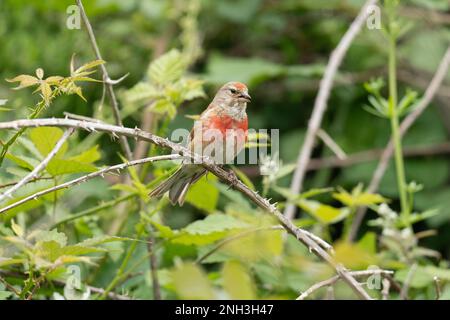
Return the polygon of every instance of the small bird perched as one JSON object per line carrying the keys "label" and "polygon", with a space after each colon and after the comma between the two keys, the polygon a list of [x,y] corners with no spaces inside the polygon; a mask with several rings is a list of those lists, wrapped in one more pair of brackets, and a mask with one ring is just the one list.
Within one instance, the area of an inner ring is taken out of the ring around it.
{"label": "small bird perched", "polygon": [[[191,151],[200,155],[212,157],[216,162],[221,164],[230,163],[245,146],[248,129],[248,121],[246,111],[247,103],[251,101],[247,86],[239,82],[229,82],[222,86],[216,94],[213,100],[199,118],[190,134],[188,146]],[[154,189],[149,195],[151,197],[163,196],[168,190],[170,200],[172,204],[176,204],[183,205],[189,187],[201,178],[208,171],[199,164],[188,163],[184,161],[178,170]]]}

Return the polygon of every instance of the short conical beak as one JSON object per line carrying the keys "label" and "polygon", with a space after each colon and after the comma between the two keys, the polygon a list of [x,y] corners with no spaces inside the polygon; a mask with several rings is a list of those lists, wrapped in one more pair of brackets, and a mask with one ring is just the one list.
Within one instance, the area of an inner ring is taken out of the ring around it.
{"label": "short conical beak", "polygon": [[247,102],[251,102],[251,96],[247,93],[241,93],[239,96],[239,98],[241,98],[245,100]]}

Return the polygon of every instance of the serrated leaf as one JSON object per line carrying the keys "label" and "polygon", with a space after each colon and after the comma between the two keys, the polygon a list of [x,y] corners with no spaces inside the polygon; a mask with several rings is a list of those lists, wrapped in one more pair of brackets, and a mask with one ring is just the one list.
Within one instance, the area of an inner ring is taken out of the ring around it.
{"label": "serrated leaf", "polygon": [[[30,138],[42,156],[45,157],[54,147],[58,141],[59,141],[63,134],[63,130],[59,128],[55,127],[37,127],[39,128],[34,128],[30,130]],[[57,153],[54,158],[60,158],[64,155],[67,150],[68,146],[67,142],[65,142]]]}
{"label": "serrated leaf", "polygon": [[125,92],[124,95],[125,100],[129,103],[146,104],[155,99],[161,98],[161,93],[155,87],[148,83],[144,82],[140,82]]}
{"label": "serrated leaf", "polygon": [[39,231],[36,235],[36,241],[39,242],[39,241],[43,242],[54,241],[60,245],[62,247],[66,245],[67,243],[67,236],[63,233],[58,232],[56,229],[52,229],[51,231],[47,231],[43,230]]}
{"label": "serrated leaf", "polygon": [[155,83],[160,84],[166,84],[178,80],[186,70],[186,63],[183,58],[180,52],[174,49],[166,53],[151,63],[148,70],[148,75],[151,80]]}

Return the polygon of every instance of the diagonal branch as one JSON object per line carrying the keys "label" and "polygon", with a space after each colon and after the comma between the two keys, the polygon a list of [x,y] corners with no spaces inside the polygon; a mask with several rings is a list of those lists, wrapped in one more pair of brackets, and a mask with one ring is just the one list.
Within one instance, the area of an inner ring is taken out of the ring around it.
{"label": "diagonal branch", "polygon": [[[448,72],[450,63],[450,45],[441,61],[433,78],[426,90],[424,95],[416,109],[403,120],[400,126],[400,134],[402,138],[408,130],[428,106],[432,100]],[[390,160],[394,151],[394,147],[392,138],[384,150],[377,167],[373,175],[367,191],[371,193],[376,192],[387,169]],[[362,208],[357,214],[354,220],[349,237],[349,239],[353,239],[356,235],[357,232],[366,212],[367,208]]]}
{"label": "diagonal branch", "polygon": [[[361,29],[363,25],[370,13],[369,8],[377,2],[376,0],[367,0],[359,13],[331,55],[325,71],[323,79],[321,81],[319,91],[316,98],[312,114],[308,124],[308,129],[306,135],[305,140],[298,156],[296,169],[293,176],[290,191],[293,195],[301,192],[302,186],[306,171],[307,166],[314,146],[316,135],[321,125],[322,119],[327,107],[327,103],[332,87],[334,78],[339,67],[346,53],[352,42]],[[287,204],[284,214],[288,219],[293,219],[295,212],[295,204]]]}
{"label": "diagonal branch", "polygon": [[[361,299],[372,299],[367,293],[345,268],[342,264],[337,263],[331,255],[315,240],[304,230],[297,227],[277,209],[275,205],[271,203],[256,192],[250,189],[243,183],[239,180],[234,181],[226,170],[218,166],[210,159],[193,153],[185,147],[153,134],[136,129],[128,128],[101,123],[90,122],[68,119],[59,119],[53,118],[51,119],[21,120],[0,123],[0,129],[17,129],[23,127],[50,126],[67,127],[79,128],[90,132],[95,131],[99,131],[108,132],[116,136],[122,135],[148,141],[159,146],[172,149],[172,151],[185,157],[192,159],[195,163],[199,163],[206,169],[218,177],[227,182],[234,185],[235,189],[239,191],[259,207],[275,216],[286,231],[294,236],[301,242],[313,253],[318,257],[330,265],[336,272],[352,289]],[[173,155],[165,157],[173,158]],[[119,168],[127,164],[121,164]],[[4,207],[0,212],[4,212]]]}
{"label": "diagonal branch", "polygon": [[[104,84],[111,103],[116,124],[119,126],[123,126],[123,124],[120,115],[117,98],[116,98],[113,87],[113,83],[110,78],[106,68],[102,63],[100,67],[102,71],[103,75]],[[75,0],[80,10],[81,16],[84,23],[86,27],[90,40],[92,46],[96,56],[97,60],[103,60],[91,25],[85,11],[81,0]],[[120,136],[120,141],[122,148],[125,153],[127,159],[132,160],[133,158],[131,150],[128,142],[124,136]]]}
{"label": "diagonal branch", "polygon": [[5,198],[10,198],[14,192],[15,192],[23,186],[29,182],[38,178],[40,172],[46,168],[48,164],[51,160],[57,153],[66,141],[74,131],[74,128],[69,128],[63,135],[59,140],[54,147],[42,161],[28,174],[22,179],[18,182],[12,187],[0,195],[0,202],[4,201]]}

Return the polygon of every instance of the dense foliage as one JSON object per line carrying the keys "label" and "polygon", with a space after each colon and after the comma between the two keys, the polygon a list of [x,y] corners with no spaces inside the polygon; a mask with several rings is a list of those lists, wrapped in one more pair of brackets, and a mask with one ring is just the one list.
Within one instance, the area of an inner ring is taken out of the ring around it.
{"label": "dense foliage", "polygon": [[[411,299],[450,298],[450,227],[449,142],[450,125],[448,76],[430,105],[401,141],[405,156],[393,158],[376,194],[365,192],[379,159],[379,152],[395,133],[395,123],[414,110],[450,43],[449,22],[450,5],[446,0],[407,0],[396,6],[394,0],[382,2],[382,30],[364,27],[353,42],[337,74],[322,127],[352,161],[341,162],[327,146],[318,139],[301,195],[290,193],[289,188],[318,88],[330,55],[365,1],[317,0],[189,0],[95,0],[83,1],[104,60],[96,59],[82,21],[80,29],[69,29],[66,22],[71,13],[65,11],[75,2],[66,0],[37,1],[1,0],[0,5],[0,122],[18,119],[65,117],[116,123],[100,69],[105,66],[112,80],[129,75],[114,85],[124,126],[148,131],[167,138],[175,128],[190,128],[220,85],[232,80],[247,83],[253,98],[248,110],[250,128],[280,129],[279,170],[261,176],[256,165],[241,165],[233,168],[243,183],[275,202],[281,211],[289,202],[297,206],[295,225],[309,230],[334,246],[334,258],[350,270],[377,268],[394,271],[389,298],[400,299],[401,287]],[[135,166],[45,195],[0,213],[0,299],[103,299],[107,298],[162,299],[294,299],[313,284],[333,276],[335,272],[294,238],[286,234],[275,219],[210,173],[189,191],[184,207],[172,206],[166,198],[150,199],[147,194],[157,183],[172,173],[177,164],[169,160]],[[0,202],[1,209],[37,192],[127,160],[117,136],[76,130],[37,177]],[[49,154],[64,134],[64,128],[41,127],[17,130],[1,130],[0,192],[5,192],[35,168]],[[171,151],[148,143],[127,139],[136,158],[166,154]],[[343,282],[334,284],[334,298],[356,298],[350,288]],[[349,236],[356,214],[362,208],[369,209],[352,242]],[[382,280],[365,288],[373,298],[382,298]],[[266,143],[265,137],[252,136],[248,148]],[[330,290],[320,289],[309,298],[330,297]],[[397,83],[398,98],[393,99],[392,83]],[[389,72],[387,66],[395,62],[395,74]]]}

